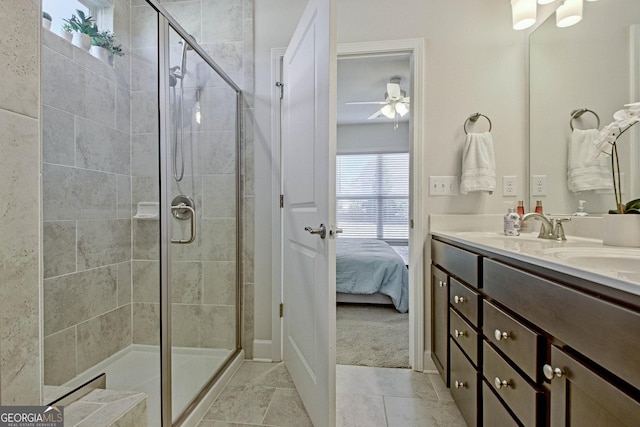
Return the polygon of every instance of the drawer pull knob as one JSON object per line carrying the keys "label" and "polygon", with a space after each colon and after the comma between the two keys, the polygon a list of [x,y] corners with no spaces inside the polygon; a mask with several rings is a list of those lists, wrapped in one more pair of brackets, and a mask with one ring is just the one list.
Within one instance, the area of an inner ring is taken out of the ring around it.
{"label": "drawer pull knob", "polygon": [[454,302],[456,303],[460,303],[460,304],[465,302],[466,300],[465,298],[457,295],[454,298]]}
{"label": "drawer pull knob", "polygon": [[466,331],[460,331],[456,329],[454,332],[455,337],[463,337],[467,335]]}
{"label": "drawer pull knob", "polygon": [[550,365],[546,363],[543,367],[543,373],[545,377],[549,380],[553,380],[556,377],[560,378],[564,375],[563,371],[559,368],[554,368]]}
{"label": "drawer pull knob", "polygon": [[506,388],[510,386],[511,385],[509,381],[507,380],[502,380],[498,377],[496,377],[494,381],[495,387],[498,389]]}
{"label": "drawer pull knob", "polygon": [[439,281],[439,287],[443,287],[446,286],[446,283],[442,281]]}
{"label": "drawer pull knob", "polygon": [[455,387],[456,389],[465,388],[467,387],[467,384],[465,382],[461,381],[455,381]]}
{"label": "drawer pull knob", "polygon": [[500,329],[496,329],[494,332],[495,339],[498,341],[505,340],[509,338],[510,338],[510,336],[508,332],[504,332],[499,330]]}

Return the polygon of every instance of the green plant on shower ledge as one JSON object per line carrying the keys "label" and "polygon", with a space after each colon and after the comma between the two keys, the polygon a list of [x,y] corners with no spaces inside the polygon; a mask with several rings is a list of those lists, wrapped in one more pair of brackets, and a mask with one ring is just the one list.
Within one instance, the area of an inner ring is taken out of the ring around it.
{"label": "green plant on shower ledge", "polygon": [[610,210],[609,214],[640,214],[640,199],[636,199],[626,203],[622,203],[621,180],[620,167],[617,146],[617,142],[620,136],[640,121],[640,102],[625,104],[626,109],[619,110],[614,113],[614,121],[602,128],[599,137],[594,140],[596,147],[596,157],[601,154],[611,155],[613,187],[616,205],[616,209]]}
{"label": "green plant on shower ledge", "polygon": [[122,56],[125,54],[122,50],[121,44],[115,44],[114,39],[115,35],[109,30],[104,31],[100,32],[91,37],[91,44],[95,46],[102,47],[109,51],[113,55],[118,56]]}
{"label": "green plant on shower ledge", "polygon": [[80,33],[86,34],[92,37],[98,34],[98,29],[94,19],[90,16],[86,16],[86,14],[81,10],[76,9],[77,17],[74,13],[70,19],[64,19],[65,22],[71,27],[73,31]]}

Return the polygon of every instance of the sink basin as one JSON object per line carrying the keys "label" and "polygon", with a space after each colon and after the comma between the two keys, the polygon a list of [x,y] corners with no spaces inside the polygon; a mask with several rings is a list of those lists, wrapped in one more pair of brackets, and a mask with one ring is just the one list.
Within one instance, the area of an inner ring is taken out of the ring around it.
{"label": "sink basin", "polygon": [[640,250],[624,248],[594,247],[557,247],[543,250],[544,255],[552,256],[575,266],[599,269],[605,269],[620,272],[640,273]]}

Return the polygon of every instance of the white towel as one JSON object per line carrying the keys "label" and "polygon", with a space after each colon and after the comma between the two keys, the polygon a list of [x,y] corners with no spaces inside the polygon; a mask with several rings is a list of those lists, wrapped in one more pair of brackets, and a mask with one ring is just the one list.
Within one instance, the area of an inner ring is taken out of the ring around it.
{"label": "white towel", "polygon": [[487,191],[491,194],[496,188],[495,160],[492,137],[488,131],[483,133],[469,133],[466,135],[465,144],[463,151],[461,185],[461,193],[465,194],[476,191]]}
{"label": "white towel", "polygon": [[596,148],[593,142],[601,133],[596,129],[574,129],[572,134],[568,152],[568,165],[567,178],[568,188],[574,192],[579,192],[593,190],[608,190],[612,189],[612,177],[610,167],[610,157],[605,155],[600,155],[594,158],[596,152]]}

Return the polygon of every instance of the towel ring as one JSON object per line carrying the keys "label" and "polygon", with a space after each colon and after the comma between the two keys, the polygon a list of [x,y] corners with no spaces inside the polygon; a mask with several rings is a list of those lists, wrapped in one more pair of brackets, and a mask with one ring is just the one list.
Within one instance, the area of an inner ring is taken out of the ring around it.
{"label": "towel ring", "polygon": [[572,131],[574,130],[573,121],[578,118],[580,118],[583,114],[588,112],[593,114],[596,118],[597,122],[597,127],[595,128],[599,129],[600,127],[600,119],[598,115],[598,114],[591,110],[586,108],[581,108],[583,109],[577,109],[571,112],[570,127]]}
{"label": "towel ring", "polygon": [[469,121],[473,123],[477,122],[480,117],[485,117],[489,124],[489,132],[491,131],[492,127],[492,123],[490,119],[487,116],[480,113],[475,113],[468,117],[465,121],[463,126],[465,134],[468,134],[467,127],[467,125]]}

